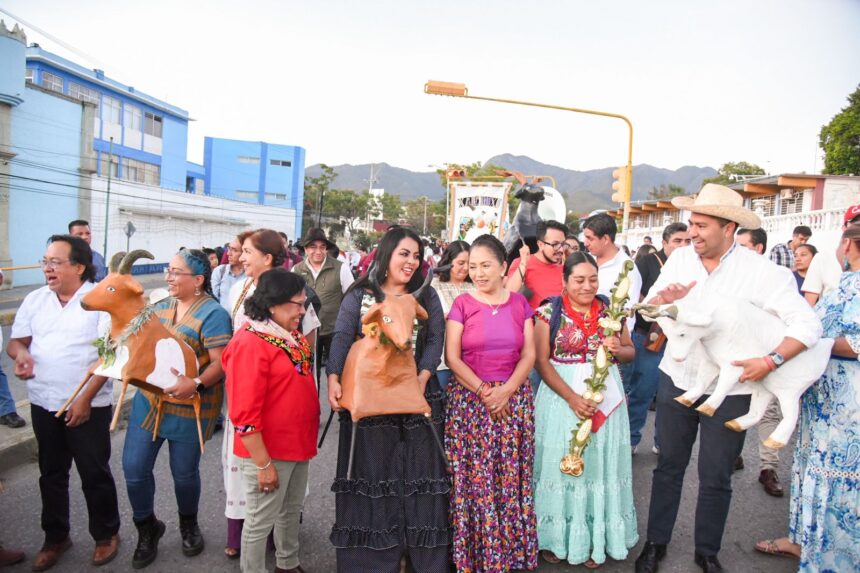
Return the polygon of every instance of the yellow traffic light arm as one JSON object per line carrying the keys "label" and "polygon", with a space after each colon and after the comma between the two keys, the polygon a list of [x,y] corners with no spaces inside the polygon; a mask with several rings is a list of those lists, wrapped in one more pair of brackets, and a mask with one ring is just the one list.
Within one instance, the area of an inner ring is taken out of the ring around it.
{"label": "yellow traffic light arm", "polygon": [[425,93],[432,95],[439,95],[519,105],[567,111],[586,114],[617,118],[622,120],[627,124],[629,133],[628,142],[628,160],[626,168],[626,184],[623,220],[622,224],[623,234],[626,239],[629,218],[632,176],[632,153],[633,131],[632,122],[624,115],[608,112],[579,108],[529,102],[508,99],[469,95],[465,84],[430,80],[424,86]]}

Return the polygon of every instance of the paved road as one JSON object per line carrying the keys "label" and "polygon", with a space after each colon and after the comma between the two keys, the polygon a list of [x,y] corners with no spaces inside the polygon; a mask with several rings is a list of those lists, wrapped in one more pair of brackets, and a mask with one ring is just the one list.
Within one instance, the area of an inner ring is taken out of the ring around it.
{"label": "paved road", "polygon": [[[203,488],[200,515],[207,546],[202,555],[186,559],[182,554],[166,452],[161,453],[157,466],[157,515],[167,522],[168,530],[161,544],[158,560],[146,570],[152,572],[206,571],[211,572],[239,572],[238,562],[225,560],[221,550],[226,533],[226,521],[223,515],[223,490],[221,474],[220,433],[208,444],[201,465]],[[745,450],[748,468],[735,474],[734,482],[735,494],[721,556],[722,561],[729,571],[778,573],[796,570],[796,562],[756,554],[751,547],[755,539],[785,533],[789,498],[776,499],[766,495],[755,480],[758,475],[754,445],[755,431],[750,431]],[[329,488],[334,471],[337,428],[336,421],[322,450],[310,466],[310,493],[306,502],[301,535],[303,567],[310,573],[335,572],[335,557],[328,536],[334,513],[334,498]],[[13,572],[29,571],[29,563],[43,540],[38,520],[41,506],[38,490],[38,469],[32,462],[10,469],[0,469],[6,490],[0,497],[0,539],[5,546],[21,548],[28,553],[28,562],[8,569]],[[124,489],[120,460],[124,432],[120,428],[113,439],[112,467],[120,489],[120,506],[122,514],[122,544],[120,554],[114,562],[100,569],[88,565],[93,545],[86,529],[86,511],[77,474],[72,477],[73,548],[63,558],[56,571],[131,571],[130,562],[136,538],[129,504]],[[694,473],[688,476],[674,540],[661,570],[667,572],[700,571],[693,563],[692,529],[697,480]],[[640,528],[644,532],[652,471],[657,457],[646,451],[634,457],[634,485]],[[608,572],[632,571],[633,562],[644,540],[639,543],[624,562],[609,562],[601,570]],[[572,571],[571,566],[540,563],[539,572]],[[780,475],[787,476],[791,459],[783,459]],[[650,429],[642,444],[651,447]],[[695,457],[690,468],[697,467]]]}

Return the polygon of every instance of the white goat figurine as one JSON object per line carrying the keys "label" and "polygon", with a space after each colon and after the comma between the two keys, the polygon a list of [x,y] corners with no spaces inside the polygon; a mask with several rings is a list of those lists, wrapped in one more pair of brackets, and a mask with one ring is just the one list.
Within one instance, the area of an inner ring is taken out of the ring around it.
{"label": "white goat figurine", "polygon": [[[696,410],[711,417],[738,381],[744,368],[732,365],[733,361],[767,355],[784,340],[787,327],[780,318],[744,300],[731,297],[722,297],[718,300],[694,301],[681,300],[672,305],[659,305],[638,304],[633,306],[646,320],[658,322],[668,339],[667,351],[672,359],[680,362],[687,358],[694,347],[700,343],[711,362],[703,362],[698,365],[698,374],[692,387],[675,400],[690,408],[706,391],[715,377],[719,375],[713,393]],[[758,382],[748,382],[752,391],[749,413],[725,423],[726,427],[738,432],[744,431],[759,422],[774,397],[779,401],[783,418],[774,431],[764,442],[769,447],[780,449],[788,442],[798,419],[800,397],[823,373],[829,360],[833,340],[821,338],[815,345],[793,358]]]}

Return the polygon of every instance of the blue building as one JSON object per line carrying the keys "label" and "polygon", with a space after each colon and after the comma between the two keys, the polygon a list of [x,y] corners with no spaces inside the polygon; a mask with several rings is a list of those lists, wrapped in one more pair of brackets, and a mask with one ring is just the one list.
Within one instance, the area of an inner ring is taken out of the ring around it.
{"label": "blue building", "polygon": [[26,48],[26,80],[47,89],[96,106],[97,112],[93,128],[93,148],[97,155],[97,174],[107,176],[109,162],[112,177],[177,190],[185,190],[187,186],[186,162],[189,112],[108,78],[101,70],[90,70],[43,49],[35,43]]}
{"label": "blue building", "polygon": [[[128,245],[122,229],[134,218],[137,233],[131,241],[146,246],[163,263],[178,244],[221,245],[242,228],[268,226],[298,237],[301,233],[305,150],[298,147],[206,137],[204,165],[187,160],[189,112],[108,78],[101,70],[91,70],[32,44],[27,46],[25,34],[17,25],[9,31],[3,23],[0,27],[0,268],[31,266],[6,274],[6,284],[35,284],[45,280],[35,263],[43,255],[46,238],[66,231],[68,221],[80,218],[89,220],[95,236],[93,247],[100,252],[106,239],[111,253]],[[108,175],[115,181],[111,200],[107,202]]]}
{"label": "blue building", "polygon": [[204,166],[187,161],[188,127],[189,116],[187,111],[108,78],[99,70],[90,70],[32,44],[26,48],[26,80],[54,92],[95,105],[97,110],[93,128],[93,148],[96,154],[98,175],[107,176],[109,162],[112,177],[191,193],[217,196],[239,201],[298,209],[298,221],[301,222],[305,150],[300,147],[205,137]]}
{"label": "blue building", "polygon": [[302,215],[305,150],[301,147],[206,137],[204,143],[205,187],[210,194],[241,201],[297,209],[299,223]]}

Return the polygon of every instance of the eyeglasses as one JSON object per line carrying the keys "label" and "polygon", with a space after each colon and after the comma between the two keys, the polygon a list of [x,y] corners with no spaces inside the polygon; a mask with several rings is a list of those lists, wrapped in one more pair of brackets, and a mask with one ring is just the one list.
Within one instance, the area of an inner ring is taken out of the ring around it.
{"label": "eyeglasses", "polygon": [[557,242],[549,243],[545,241],[540,241],[540,242],[545,244],[545,245],[549,246],[555,251],[561,250],[566,247],[566,243],[562,241],[561,242]]}
{"label": "eyeglasses", "polygon": [[165,278],[174,278],[177,276],[194,276],[196,273],[189,272],[185,272],[173,269],[165,268],[164,273]]}
{"label": "eyeglasses", "polygon": [[564,245],[564,249],[567,250],[579,251],[579,246],[573,244],[565,243]]}
{"label": "eyeglasses", "polygon": [[69,260],[63,260],[53,259],[49,260],[45,259],[41,259],[38,263],[43,269],[56,270],[57,267],[67,263],[72,262]]}

